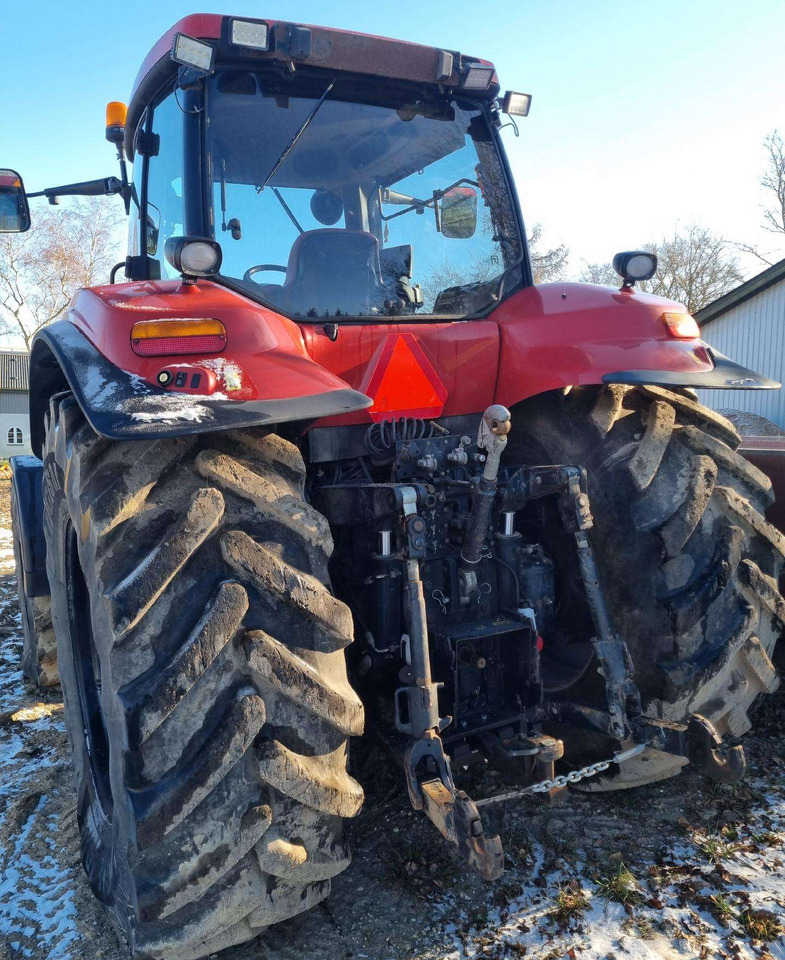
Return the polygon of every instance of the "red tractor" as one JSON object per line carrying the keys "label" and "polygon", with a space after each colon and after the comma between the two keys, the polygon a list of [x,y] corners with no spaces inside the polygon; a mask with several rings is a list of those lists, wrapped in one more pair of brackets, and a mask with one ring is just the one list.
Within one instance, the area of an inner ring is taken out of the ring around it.
{"label": "red tractor", "polygon": [[[529,793],[552,793],[572,782],[593,790],[633,787],[673,775],[689,762],[720,781],[733,781],[745,771],[741,736],[754,700],[779,682],[770,656],[785,619],[779,587],[785,540],[763,517],[772,498],[770,481],[739,455],[736,429],[697,401],[694,387],[768,389],[779,386],[710,349],[682,305],[634,291],[657,267],[649,252],[619,253],[620,289],[562,283],[535,286],[521,214],[499,135],[505,115],[526,115],[529,97],[500,91],[493,64],[455,51],[292,23],[198,14],[180,21],[155,45],[141,68],[128,107],[109,105],[107,136],[118,147],[120,177],[52,188],[28,196],[119,194],[130,216],[129,254],[106,285],[78,291],[65,318],[38,332],[32,351],[30,408],[34,458],[14,461],[14,514],[29,678],[61,682],[76,774],[83,861],[91,884],[136,958],[199,958],[246,939],[318,903],[350,860],[342,823],[359,812],[364,791],[347,770],[349,739],[370,728],[399,760],[411,800],[488,880],[501,874],[503,850],[484,808]],[[25,230],[30,221],[24,186],[12,170],[0,178],[0,220],[4,230]],[[498,768],[509,786],[474,802],[460,787],[462,773],[479,763]]]}

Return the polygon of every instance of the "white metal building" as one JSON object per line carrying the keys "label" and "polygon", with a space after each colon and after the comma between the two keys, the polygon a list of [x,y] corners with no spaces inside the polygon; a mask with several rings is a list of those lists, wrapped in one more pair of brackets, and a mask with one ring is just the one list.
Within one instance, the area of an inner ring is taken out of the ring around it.
{"label": "white metal building", "polygon": [[0,352],[0,458],[4,459],[23,454],[31,455],[28,397],[29,387],[29,354],[23,353]]}
{"label": "white metal building", "polygon": [[[744,366],[779,382],[785,383],[785,258],[697,312],[695,316],[702,329],[702,338],[718,351]],[[785,431],[785,389],[779,390],[700,390],[702,402],[717,410],[737,409],[766,418]]]}

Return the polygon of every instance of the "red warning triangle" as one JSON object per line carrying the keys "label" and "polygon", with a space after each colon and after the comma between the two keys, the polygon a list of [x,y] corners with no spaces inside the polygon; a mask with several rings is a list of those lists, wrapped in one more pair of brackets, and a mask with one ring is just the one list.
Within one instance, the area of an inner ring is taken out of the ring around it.
{"label": "red warning triangle", "polygon": [[447,391],[430,360],[413,333],[390,334],[381,342],[369,364],[360,390],[375,400],[368,413],[375,422],[393,417],[406,416],[426,418],[440,416],[447,397]]}

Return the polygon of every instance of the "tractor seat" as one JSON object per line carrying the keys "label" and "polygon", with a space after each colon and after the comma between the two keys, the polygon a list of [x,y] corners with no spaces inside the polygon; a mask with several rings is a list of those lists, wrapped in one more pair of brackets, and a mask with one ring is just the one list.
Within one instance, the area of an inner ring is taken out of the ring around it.
{"label": "tractor seat", "polygon": [[298,316],[368,315],[375,309],[380,310],[384,304],[385,290],[381,275],[378,239],[369,232],[327,228],[303,232],[293,244],[289,256],[285,281],[282,285],[266,284],[259,287],[262,296],[288,314]]}

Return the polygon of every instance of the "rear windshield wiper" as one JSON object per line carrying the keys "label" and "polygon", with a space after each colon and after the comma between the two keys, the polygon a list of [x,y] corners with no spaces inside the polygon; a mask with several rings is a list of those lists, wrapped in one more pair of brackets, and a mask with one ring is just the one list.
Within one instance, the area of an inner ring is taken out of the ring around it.
{"label": "rear windshield wiper", "polygon": [[318,112],[326,98],[335,84],[335,78],[329,84],[309,114],[299,128],[283,151],[261,185],[256,191],[260,194],[274,176]]}

